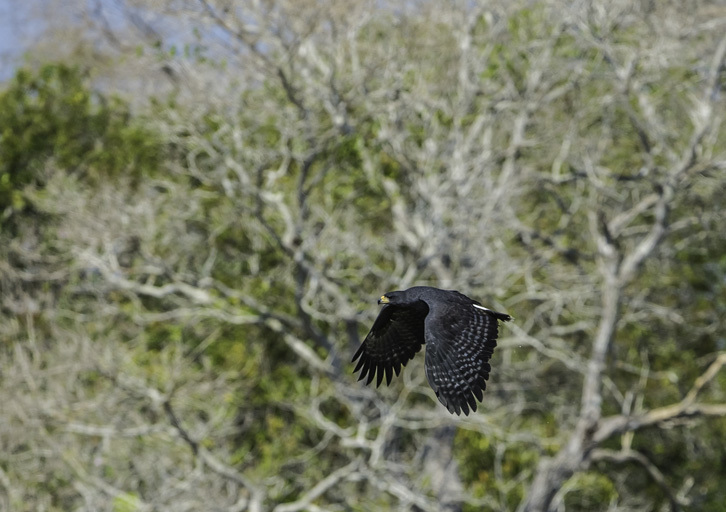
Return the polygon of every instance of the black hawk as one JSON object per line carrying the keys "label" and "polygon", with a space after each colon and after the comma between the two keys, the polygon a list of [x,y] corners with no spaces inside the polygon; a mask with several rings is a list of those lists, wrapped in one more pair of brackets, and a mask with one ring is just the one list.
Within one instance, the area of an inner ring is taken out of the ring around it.
{"label": "black hawk", "polygon": [[484,307],[478,302],[454,290],[443,290],[431,287],[417,286],[404,291],[395,291],[384,294],[378,302],[384,305],[367,336],[353,357],[353,361],[359,360],[353,372],[360,371],[359,381],[367,377],[366,384],[370,384],[377,374],[377,386],[381,384],[385,373],[386,383],[390,384],[393,373],[399,374],[402,367],[426,344],[425,369],[428,382],[435,392],[439,401],[452,413],[468,415],[470,410],[477,411],[477,400],[481,402],[491,367],[488,362],[493,353],[498,333],[498,320],[509,321],[511,316]]}

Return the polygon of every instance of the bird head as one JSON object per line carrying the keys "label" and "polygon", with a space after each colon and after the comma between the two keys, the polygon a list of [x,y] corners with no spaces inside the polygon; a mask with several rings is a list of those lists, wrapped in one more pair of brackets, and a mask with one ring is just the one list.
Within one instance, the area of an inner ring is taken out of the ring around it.
{"label": "bird head", "polygon": [[402,292],[398,291],[394,291],[392,292],[388,292],[381,296],[378,300],[378,304],[394,304],[402,302],[401,299]]}

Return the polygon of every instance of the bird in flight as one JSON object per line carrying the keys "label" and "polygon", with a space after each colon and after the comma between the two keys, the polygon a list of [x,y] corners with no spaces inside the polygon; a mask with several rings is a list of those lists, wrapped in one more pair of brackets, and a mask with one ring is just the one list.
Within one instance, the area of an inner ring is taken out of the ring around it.
{"label": "bird in flight", "polygon": [[438,399],[451,413],[466,414],[477,409],[477,400],[481,402],[491,367],[489,361],[495,347],[498,333],[498,321],[511,321],[510,315],[493,311],[483,306],[478,302],[454,290],[443,290],[432,287],[418,286],[402,291],[387,292],[377,302],[384,305],[365,339],[351,361],[358,361],[353,373],[360,371],[359,381],[367,377],[366,384],[370,384],[377,374],[377,386],[381,385],[384,375],[389,385],[394,371],[397,376],[402,368],[426,343],[425,369],[428,382],[435,392]]}

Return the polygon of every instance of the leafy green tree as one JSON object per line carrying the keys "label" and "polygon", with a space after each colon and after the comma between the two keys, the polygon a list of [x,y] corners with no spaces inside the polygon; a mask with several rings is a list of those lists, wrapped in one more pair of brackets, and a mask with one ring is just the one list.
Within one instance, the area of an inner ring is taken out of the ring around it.
{"label": "leafy green tree", "polygon": [[27,211],[40,214],[29,199],[27,189],[39,190],[44,187],[54,167],[89,181],[113,178],[121,174],[128,174],[136,179],[154,172],[159,168],[163,158],[162,145],[153,131],[133,119],[128,106],[118,98],[101,95],[91,88],[89,74],[78,68],[59,63],[45,65],[36,71],[21,68],[0,95],[0,205],[3,227],[8,228],[12,226],[11,216]]}

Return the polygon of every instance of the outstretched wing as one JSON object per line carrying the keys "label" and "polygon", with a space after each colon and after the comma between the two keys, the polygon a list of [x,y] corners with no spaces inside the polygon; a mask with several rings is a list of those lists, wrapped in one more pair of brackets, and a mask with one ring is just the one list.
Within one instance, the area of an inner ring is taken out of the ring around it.
{"label": "outstretched wing", "polygon": [[481,402],[491,367],[488,362],[496,345],[498,330],[497,318],[509,320],[509,316],[494,312],[475,304],[437,303],[431,306],[431,310],[425,321],[426,341],[427,345],[425,363],[427,378],[438,399],[452,413],[469,415],[469,410],[477,411],[477,400]]}
{"label": "outstretched wing", "polygon": [[394,371],[398,375],[402,367],[420,350],[424,340],[424,320],[428,311],[427,305],[421,301],[411,306],[387,305],[383,307],[369,333],[353,357],[352,361],[359,360],[353,372],[361,371],[359,381],[367,377],[366,384],[370,384],[377,372],[377,387],[381,383],[385,372],[386,381],[389,385]]}

